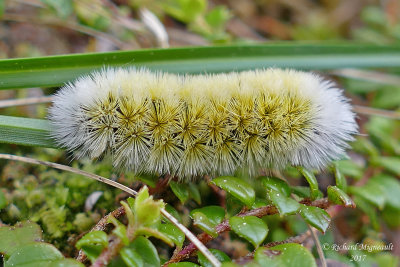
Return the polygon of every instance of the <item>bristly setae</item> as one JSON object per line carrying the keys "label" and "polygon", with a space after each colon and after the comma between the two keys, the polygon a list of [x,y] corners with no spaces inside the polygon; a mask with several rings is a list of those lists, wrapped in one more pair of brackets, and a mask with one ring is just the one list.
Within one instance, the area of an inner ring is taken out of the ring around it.
{"label": "bristly setae", "polygon": [[95,159],[110,152],[115,166],[138,172],[175,175],[182,178],[186,178],[209,174],[214,175],[231,174],[240,167],[247,167],[254,175],[260,167],[273,168],[282,168],[289,164],[321,169],[331,161],[343,157],[347,143],[357,131],[355,117],[347,100],[333,83],[325,80],[315,74],[291,70],[272,69],[204,75],[177,75],[150,71],[146,69],[116,69],[108,68],[80,78],[64,86],[56,95],[49,117],[54,127],[53,136],[58,144],[73,152],[76,157],[88,156]]}

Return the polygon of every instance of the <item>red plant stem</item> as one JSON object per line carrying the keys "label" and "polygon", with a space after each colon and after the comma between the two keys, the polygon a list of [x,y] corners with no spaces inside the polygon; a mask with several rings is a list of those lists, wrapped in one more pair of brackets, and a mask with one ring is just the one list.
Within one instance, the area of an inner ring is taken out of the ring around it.
{"label": "red plant stem", "polygon": [[[260,218],[264,216],[269,215],[277,214],[278,212],[277,208],[271,204],[266,206],[255,209],[242,213],[236,215],[242,217],[247,216],[255,216]],[[198,250],[197,249],[192,242],[189,245],[185,246],[182,250],[177,253],[167,262],[162,266],[168,266],[169,264],[181,261],[189,257]],[[308,199],[300,201],[300,203],[305,205],[318,207],[324,209],[329,208],[330,204],[327,198],[324,198],[313,201],[308,200]],[[215,227],[216,232],[219,234],[231,230],[229,223],[227,219]],[[204,232],[196,236],[200,241],[205,244],[214,238]]]}
{"label": "red plant stem", "polygon": [[92,267],[100,267],[107,266],[111,260],[111,259],[115,257],[124,246],[124,244],[121,239],[113,235],[109,241],[109,246],[104,249],[100,255],[96,260],[91,266]]}
{"label": "red plant stem", "polygon": [[[90,232],[95,231],[101,231],[105,230],[107,225],[108,225],[108,219],[112,216],[116,218],[118,218],[125,214],[125,210],[123,206],[122,206],[117,209],[109,213],[100,220],[90,231]],[[82,250],[80,250],[76,259],[77,260],[81,262],[84,262],[87,258],[85,254],[84,254]]]}

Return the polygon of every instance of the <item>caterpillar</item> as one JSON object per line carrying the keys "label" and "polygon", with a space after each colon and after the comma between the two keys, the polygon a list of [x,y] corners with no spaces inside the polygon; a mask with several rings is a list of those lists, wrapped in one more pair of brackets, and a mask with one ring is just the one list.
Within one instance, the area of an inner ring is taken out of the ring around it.
{"label": "caterpillar", "polygon": [[150,71],[144,68],[104,68],[65,85],[55,94],[53,104],[49,109],[49,117],[54,129],[51,135],[59,145],[72,152],[77,159],[86,156],[96,159],[109,154],[115,167],[141,173],[168,174],[184,178],[205,175],[230,175],[240,168],[247,168],[251,176],[261,168],[283,169],[287,164],[321,170],[332,161],[343,157],[349,142],[357,131],[355,116],[348,101],[334,83],[324,79],[316,74],[288,69],[267,69],[219,74],[181,75]]}

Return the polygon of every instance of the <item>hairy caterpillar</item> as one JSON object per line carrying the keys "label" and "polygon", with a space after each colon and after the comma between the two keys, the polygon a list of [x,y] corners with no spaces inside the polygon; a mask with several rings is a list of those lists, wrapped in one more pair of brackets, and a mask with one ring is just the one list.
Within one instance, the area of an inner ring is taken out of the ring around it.
{"label": "hairy caterpillar", "polygon": [[114,166],[139,172],[176,175],[180,177],[192,177],[207,174],[231,174],[240,167],[247,167],[253,175],[259,167],[283,168],[288,164],[321,169],[331,161],[342,157],[348,142],[357,131],[354,115],[347,100],[333,83],[325,80],[315,74],[291,70],[271,69],[221,74],[197,75],[178,75],[133,68],[107,68],[82,77],[64,86],[55,96],[53,105],[49,110],[49,117],[54,127],[53,136],[58,144],[73,152],[76,157],[88,156],[95,159],[110,152]]}

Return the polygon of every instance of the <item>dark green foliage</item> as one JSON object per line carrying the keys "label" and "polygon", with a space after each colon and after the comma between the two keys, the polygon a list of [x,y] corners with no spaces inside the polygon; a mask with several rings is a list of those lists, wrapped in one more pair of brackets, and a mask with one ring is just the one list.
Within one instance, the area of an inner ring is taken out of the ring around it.
{"label": "dark green foliage", "polygon": [[[112,200],[115,196],[117,191],[104,185],[88,179],[84,179],[80,176],[64,172],[60,172],[53,170],[48,170],[42,167],[37,168],[40,174],[37,178],[29,173],[29,169],[26,165],[18,163],[11,162],[3,167],[3,177],[7,177],[7,179],[18,179],[6,189],[5,194],[8,205],[4,207],[0,215],[0,219],[12,223],[28,219],[41,224],[45,233],[45,238],[56,239],[62,239],[67,235],[75,232],[89,229],[100,219],[102,210],[109,210],[114,206]],[[95,205],[95,210],[87,212],[84,214],[80,213],[83,209],[86,200],[91,193],[97,191],[104,192]],[[104,173],[106,165],[91,165],[87,162],[80,166],[83,169],[92,172],[108,175]]]}
{"label": "dark green foliage", "polygon": [[255,191],[250,184],[249,184],[245,181],[239,178],[233,177],[227,177],[223,176],[225,177],[219,177],[214,179],[212,182],[238,199],[248,206],[251,207],[255,200]]}
{"label": "dark green foliage", "polygon": [[249,216],[241,217],[235,216],[230,218],[229,223],[233,231],[241,237],[252,243],[255,248],[256,248],[263,242],[267,235],[269,230],[267,224],[263,220],[258,218],[254,216]]}
{"label": "dark green foliage", "polygon": [[307,223],[316,228],[320,231],[324,233],[327,229],[330,223],[331,219],[328,213],[324,210],[317,207],[309,206],[305,206],[303,204],[300,210],[300,215],[304,218]]}
{"label": "dark green foliage", "polygon": [[[210,252],[221,262],[227,262],[231,261],[231,260],[228,255],[221,251],[216,249],[210,249]],[[211,263],[209,262],[203,254],[199,253],[198,254],[198,260],[202,267],[212,267]]]}
{"label": "dark green foliage", "polygon": [[283,244],[269,248],[269,250],[281,252],[275,257],[270,257],[266,252],[266,248],[260,248],[256,251],[255,256],[255,262],[259,264],[259,266],[304,266],[315,267],[317,266],[315,260],[311,254],[307,249],[302,246],[298,244]]}
{"label": "dark green foliage", "polygon": [[83,264],[73,259],[66,259],[53,245],[42,242],[42,232],[39,226],[32,222],[21,222],[12,227],[0,227],[0,252],[5,258],[4,266],[19,266],[23,267],[46,266],[60,266],[83,267]]}

